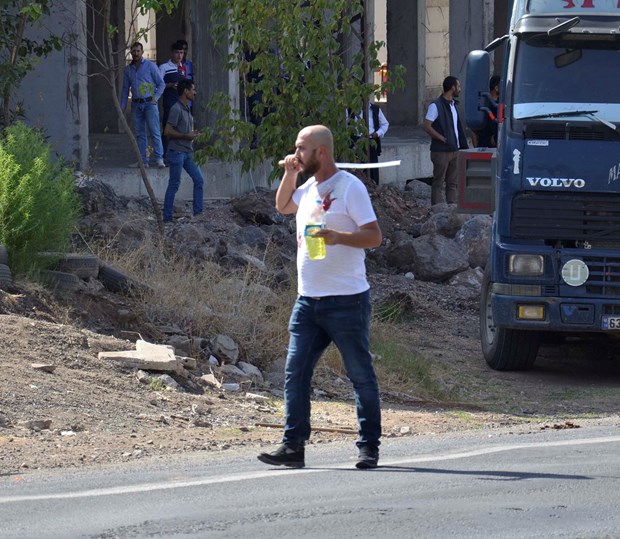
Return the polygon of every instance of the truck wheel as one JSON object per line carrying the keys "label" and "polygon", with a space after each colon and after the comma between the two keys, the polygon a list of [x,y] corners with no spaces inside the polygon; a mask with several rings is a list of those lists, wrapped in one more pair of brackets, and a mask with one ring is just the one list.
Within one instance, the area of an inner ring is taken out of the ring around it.
{"label": "truck wheel", "polygon": [[540,333],[535,331],[500,328],[495,326],[491,302],[491,296],[492,284],[490,280],[489,264],[487,264],[481,289],[480,312],[480,330],[482,351],[487,364],[493,369],[501,371],[514,370],[527,370],[532,367],[537,357],[540,340]]}

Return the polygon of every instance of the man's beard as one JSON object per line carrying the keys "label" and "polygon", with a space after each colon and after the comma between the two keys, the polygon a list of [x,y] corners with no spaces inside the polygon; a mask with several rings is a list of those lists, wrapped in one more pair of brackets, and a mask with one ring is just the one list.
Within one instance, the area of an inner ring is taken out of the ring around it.
{"label": "man's beard", "polygon": [[320,162],[315,158],[316,153],[316,149],[312,151],[312,154],[307,162],[301,162],[303,172],[308,175],[312,176],[316,174],[320,168]]}

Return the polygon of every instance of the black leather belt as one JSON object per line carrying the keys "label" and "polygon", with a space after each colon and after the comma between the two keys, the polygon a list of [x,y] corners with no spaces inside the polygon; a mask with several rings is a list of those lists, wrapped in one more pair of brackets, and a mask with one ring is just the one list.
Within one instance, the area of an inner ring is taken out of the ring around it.
{"label": "black leather belt", "polygon": [[143,103],[152,102],[153,100],[153,98],[140,98],[136,99],[133,99],[132,101],[139,104]]}

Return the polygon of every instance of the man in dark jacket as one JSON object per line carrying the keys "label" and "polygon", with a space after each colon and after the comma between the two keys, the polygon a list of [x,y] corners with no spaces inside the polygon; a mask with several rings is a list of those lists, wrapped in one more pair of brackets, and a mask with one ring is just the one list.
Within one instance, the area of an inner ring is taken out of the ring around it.
{"label": "man in dark jacket", "polygon": [[433,175],[431,199],[432,205],[443,202],[445,188],[445,203],[454,204],[457,200],[457,185],[458,179],[457,160],[458,150],[468,148],[467,139],[460,120],[455,100],[460,94],[461,87],[458,79],[452,76],[447,76],[443,82],[443,94],[430,104],[424,122],[424,129],[431,137],[431,160],[433,164]]}

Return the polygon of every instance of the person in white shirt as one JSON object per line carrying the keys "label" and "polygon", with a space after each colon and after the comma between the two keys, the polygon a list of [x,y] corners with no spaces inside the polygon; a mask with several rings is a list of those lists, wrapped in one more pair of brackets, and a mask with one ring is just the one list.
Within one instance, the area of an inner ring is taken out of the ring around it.
{"label": "person in white shirt", "polygon": [[[370,163],[378,163],[378,158],[381,154],[381,140],[387,132],[389,127],[389,123],[381,109],[377,104],[369,103],[369,113],[368,118],[369,130],[369,136],[371,140],[369,148],[369,159]],[[368,169],[370,178],[378,185],[379,183],[379,170],[376,168]]]}
{"label": "person in white shirt", "polygon": [[[336,167],[333,155],[333,135],[326,126],[317,125],[304,128],[298,134],[295,153],[286,156],[283,162],[285,171],[276,194],[276,209],[283,214],[296,214],[297,242],[298,296],[289,321],[290,338],[285,371],[285,396],[286,418],[282,445],[274,453],[260,453],[257,458],[267,464],[302,468],[305,464],[304,444],[310,437],[310,403],[311,381],[315,365],[326,348],[333,342],[340,351],[347,374],[354,387],[359,428],[357,468],[364,469],[377,467],[381,432],[380,403],[378,385],[369,348],[369,338],[371,311],[369,285],[366,278],[364,249],[380,246],[382,234],[366,188],[358,178]],[[306,225],[317,208],[317,204],[322,205],[326,226],[314,236],[324,238],[326,254],[323,259],[310,259],[304,233]],[[297,175],[301,171],[312,177],[296,189]]]}

